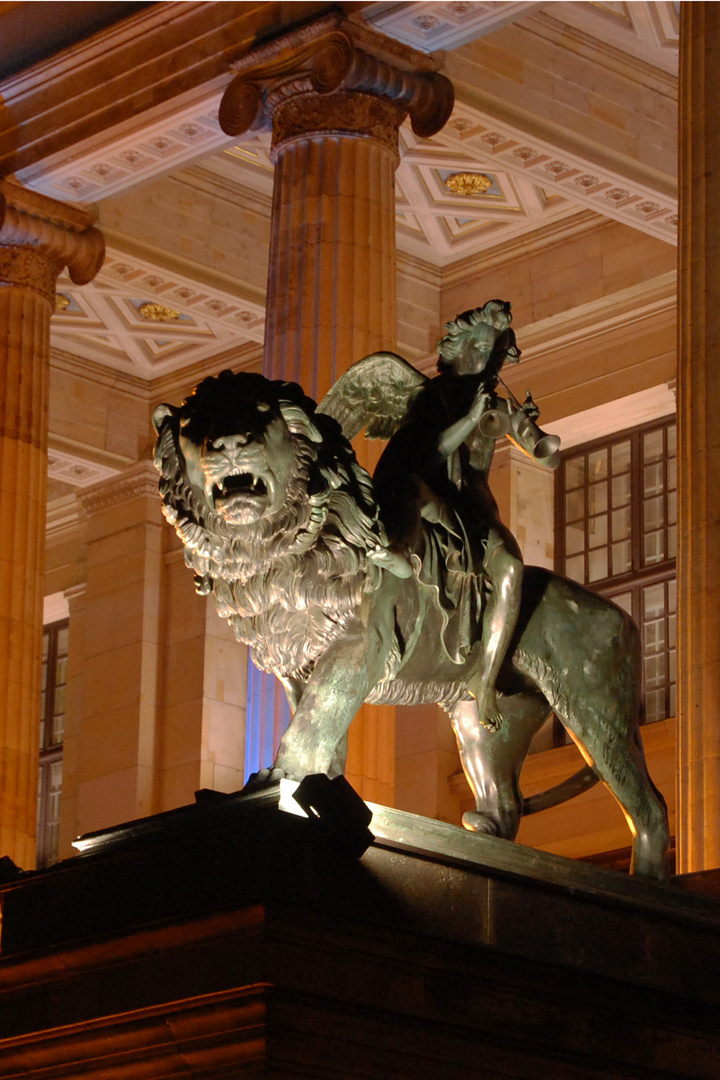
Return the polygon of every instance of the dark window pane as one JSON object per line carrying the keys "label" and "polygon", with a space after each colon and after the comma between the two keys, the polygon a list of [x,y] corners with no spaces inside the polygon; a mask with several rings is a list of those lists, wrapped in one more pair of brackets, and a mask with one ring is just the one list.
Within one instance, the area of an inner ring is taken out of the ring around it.
{"label": "dark window pane", "polygon": [[612,511],[612,537],[613,541],[617,541],[629,539],[631,531],[631,519],[630,506]]}
{"label": "dark window pane", "polygon": [[565,506],[566,520],[569,522],[583,518],[585,515],[585,506],[584,489],[580,489],[576,491],[570,492],[566,495]]}
{"label": "dark window pane", "polygon": [[579,525],[567,525],[565,532],[565,549],[568,557],[584,550],[585,544],[585,533],[584,526],[581,522]]}
{"label": "dark window pane", "polygon": [[607,510],[608,499],[607,494],[607,488],[608,486],[606,482],[591,484],[588,491],[588,514],[593,515],[603,513]]}
{"label": "dark window pane", "polygon": [[588,480],[592,483],[606,478],[608,473],[608,454],[607,449],[602,449],[588,454]]}
{"label": "dark window pane", "polygon": [[596,582],[608,576],[608,561],[607,548],[600,548],[590,552],[588,559],[588,580],[591,582]]}
{"label": "dark window pane", "polygon": [[612,479],[612,504],[614,508],[621,507],[630,503],[631,489],[631,479],[629,474]]}
{"label": "dark window pane", "polygon": [[630,471],[631,455],[631,442],[628,440],[613,444],[611,451],[612,471],[614,475]]}
{"label": "dark window pane", "polygon": [[570,490],[584,485],[586,473],[585,466],[585,456],[583,454],[576,457],[566,459],[565,464],[565,479],[566,489]]}
{"label": "dark window pane", "polygon": [[663,460],[664,452],[664,446],[663,429],[658,429],[645,434],[643,438],[643,459],[646,464],[650,462]]}
{"label": "dark window pane", "polygon": [[565,575],[570,578],[584,584],[585,578],[585,561],[583,555],[566,559],[565,568]]}
{"label": "dark window pane", "polygon": [[631,542],[628,540],[612,545],[612,573],[614,576],[626,573],[632,569],[631,550]]}

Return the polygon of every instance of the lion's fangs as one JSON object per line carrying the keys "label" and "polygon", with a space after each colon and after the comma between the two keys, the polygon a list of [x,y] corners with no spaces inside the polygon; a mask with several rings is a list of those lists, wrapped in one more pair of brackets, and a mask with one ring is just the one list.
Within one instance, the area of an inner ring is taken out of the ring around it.
{"label": "lion's fangs", "polygon": [[267,485],[261,477],[248,472],[228,475],[216,484],[213,489],[213,497],[214,501],[236,494],[267,495]]}

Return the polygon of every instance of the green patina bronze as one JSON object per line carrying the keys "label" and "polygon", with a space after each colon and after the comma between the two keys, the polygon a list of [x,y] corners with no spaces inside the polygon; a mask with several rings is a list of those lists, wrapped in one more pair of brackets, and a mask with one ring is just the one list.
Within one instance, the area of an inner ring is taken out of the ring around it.
{"label": "green patina bronze", "polygon": [[[254,786],[319,773],[342,773],[348,728],[363,702],[397,704],[437,702],[449,712],[477,808],[463,819],[468,829],[514,839],[522,814],[560,801],[598,779],[605,782],[625,812],[633,834],[633,871],[662,879],[668,839],[666,806],[647,774],[638,728],[640,652],[637,628],[621,609],[572,582],[537,567],[524,567],[516,542],[501,521],[487,482],[496,437],[506,433],[532,457],[551,468],[557,463],[557,441],[536,427],[537,407],[497,394],[502,364],[519,359],[506,302],[492,301],[450,323],[440,345],[440,375],[429,380],[393,353],[375,353],[351,367],[317,408],[297,385],[231,371],[203,381],[180,407],[160,406],[154,416],[163,511],[182,539],[201,594],[212,593],[219,612],[250,647],[257,666],[275,673],[285,685],[293,715],[274,763],[251,780]],[[518,777],[532,739],[553,709],[582,751],[589,765],[552,793],[523,802]],[[368,436],[390,439],[372,480],[358,464],[348,440],[365,427]]]}

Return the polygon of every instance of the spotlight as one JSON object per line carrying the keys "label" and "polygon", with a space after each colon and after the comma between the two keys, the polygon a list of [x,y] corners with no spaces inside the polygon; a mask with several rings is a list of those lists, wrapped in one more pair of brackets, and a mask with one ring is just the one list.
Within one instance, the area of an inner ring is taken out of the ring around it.
{"label": "spotlight", "polygon": [[343,775],[330,779],[326,774],[315,774],[304,777],[293,794],[294,799],[317,829],[331,846],[354,858],[360,858],[373,842],[374,837],[368,826],[372,819],[372,812]]}

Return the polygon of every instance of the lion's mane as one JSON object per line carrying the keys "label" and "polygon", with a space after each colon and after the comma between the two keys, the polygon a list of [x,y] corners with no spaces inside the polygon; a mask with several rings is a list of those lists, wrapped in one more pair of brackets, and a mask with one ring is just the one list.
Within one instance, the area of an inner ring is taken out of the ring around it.
{"label": "lion's mane", "polygon": [[[315,411],[315,405],[295,383],[267,380],[260,375],[228,372],[204,380],[179,408],[167,407],[158,434],[155,463],[161,475],[160,486],[164,513],[185,546],[185,562],[195,571],[197,592],[213,594],[220,615],[232,623],[237,638],[251,646],[256,665],[284,677],[307,678],[317,657],[341,634],[358,607],[364,593],[376,587],[380,571],[367,557],[368,550],[386,542],[368,474],[357,464],[352,448],[333,419]],[[219,415],[231,422],[233,401],[239,397],[266,401],[276,408],[289,428],[294,452],[294,468],[280,509],[248,525],[230,525],[214,511],[199,488],[190,482],[179,434],[200,446]]]}

